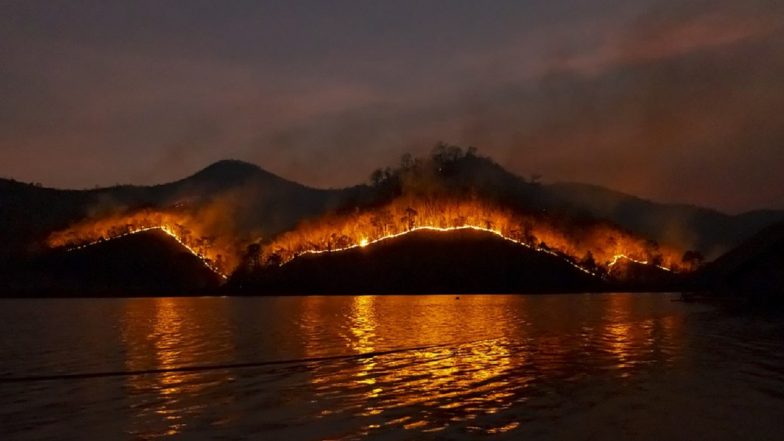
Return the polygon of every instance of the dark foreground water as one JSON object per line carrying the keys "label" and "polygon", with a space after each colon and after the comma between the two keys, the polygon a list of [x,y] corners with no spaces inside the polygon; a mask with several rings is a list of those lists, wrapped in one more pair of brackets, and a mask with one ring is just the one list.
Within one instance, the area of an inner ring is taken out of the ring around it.
{"label": "dark foreground water", "polygon": [[[0,439],[149,439],[173,435],[188,439],[280,439],[288,441],[330,439],[519,439],[784,440],[784,321],[768,317],[733,315],[714,307],[676,302],[677,296],[662,294],[616,294],[610,295],[492,296],[297,297],[293,298],[180,298],[69,300],[0,300]],[[28,377],[62,375],[41,382]],[[102,374],[75,379],[71,374]],[[292,359],[283,365],[266,362]],[[148,369],[158,372],[127,375]]]}

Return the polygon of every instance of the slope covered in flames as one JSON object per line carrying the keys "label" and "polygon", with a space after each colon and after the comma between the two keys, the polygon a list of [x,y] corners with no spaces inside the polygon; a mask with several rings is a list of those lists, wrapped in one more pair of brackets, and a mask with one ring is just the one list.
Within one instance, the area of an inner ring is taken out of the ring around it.
{"label": "slope covered in flames", "polygon": [[[33,255],[52,245],[62,244],[48,240],[53,232],[70,232],[77,235],[70,238],[75,242],[90,237],[94,240],[112,237],[109,230],[128,229],[125,225],[147,224],[139,218],[151,213],[166,217],[190,230],[208,229],[211,235],[265,237],[290,229],[303,218],[319,214],[338,204],[340,200],[353,194],[353,190],[322,190],[310,188],[284,179],[251,164],[233,160],[226,160],[215,163],[191,176],[174,182],[151,186],[125,185],[87,190],[60,190],[0,179],[0,239],[5,245],[0,252],[0,260],[14,260]],[[88,232],[89,225],[95,225],[100,231]]]}
{"label": "slope covered in flames", "polygon": [[[238,279],[265,280],[257,274],[287,274],[294,270],[277,268],[293,265],[312,279],[312,275],[306,272],[313,268],[296,262],[307,257],[309,261],[321,255],[336,275],[343,273],[334,267],[335,254],[350,253],[359,248],[374,248],[389,242],[399,243],[412,234],[458,235],[469,232],[495,236],[522,255],[532,253],[558,260],[568,268],[600,280],[625,280],[629,275],[627,262],[669,272],[691,271],[698,262],[674,247],[660,245],[653,241],[632,234],[609,222],[587,216],[578,217],[537,209],[535,202],[535,185],[515,185],[508,175],[495,172],[497,165],[470,150],[466,152],[456,147],[439,146],[430,157],[421,159],[404,157],[399,168],[379,171],[372,176],[373,191],[371,199],[336,212],[304,221],[295,229],[277,236],[271,241],[249,248]],[[412,248],[411,259],[419,258],[419,253]],[[516,283],[507,286],[519,290],[525,288]],[[548,290],[559,289],[556,285],[540,287]],[[470,253],[482,254],[483,250],[477,249]],[[411,288],[424,288],[412,282]],[[443,262],[430,262],[434,267]]]}
{"label": "slope covered in flames", "polygon": [[43,295],[56,297],[117,296],[175,296],[213,293],[224,280],[164,231],[155,229],[130,235],[67,252],[56,250],[44,253],[37,259],[18,265],[15,270],[5,281],[3,294],[9,296]]}
{"label": "slope covered in flames", "polygon": [[249,273],[237,272],[229,282],[228,291],[232,293],[269,294],[332,294],[445,293],[480,293],[597,291],[610,289],[611,283],[573,264],[555,253],[543,253],[517,244],[489,232],[465,228],[451,231],[447,234],[436,229],[421,228],[407,234],[339,252],[304,255],[282,266],[266,266]]}
{"label": "slope covered in flames", "polygon": [[[243,267],[262,265],[282,265],[303,254],[335,252],[369,244],[424,228],[445,232],[468,228],[490,232],[507,240],[540,252],[553,252],[590,272],[608,274],[620,258],[671,270],[690,269],[691,262],[682,260],[683,252],[634,235],[606,221],[537,209],[535,186],[508,174],[490,160],[453,146],[440,145],[426,158],[403,157],[399,168],[374,172],[372,186],[350,198],[342,199],[335,210],[308,217],[291,230],[265,238],[259,232],[261,228],[234,210],[227,213],[228,202],[220,198],[214,202],[221,210],[209,204],[194,210],[174,206],[165,210],[145,209],[91,219],[50,235],[49,244],[54,247],[79,248],[105,240],[155,228],[168,232],[211,267],[224,274],[234,271],[243,259]],[[237,225],[240,218],[246,225]]]}
{"label": "slope covered in flames", "polygon": [[[477,155],[475,150],[440,144],[426,157],[403,156],[398,167],[376,170],[368,184],[339,190],[317,190],[287,181],[252,165],[236,161],[221,161],[182,181],[151,187],[128,186],[86,191],[62,191],[26,186],[21,193],[0,194],[12,209],[4,212],[0,220],[11,228],[4,230],[12,249],[37,250],[37,242],[58,250],[80,249],[151,230],[164,232],[216,273],[228,275],[239,269],[243,275],[268,267],[286,265],[304,255],[331,254],[366,247],[425,229],[446,234],[466,228],[495,235],[525,250],[554,255],[571,265],[603,278],[624,279],[628,268],[648,267],[663,271],[687,272],[700,263],[700,253],[690,252],[670,235],[642,235],[637,220],[660,213],[676,213],[680,208],[649,203],[628,205],[640,208],[628,226],[622,222],[629,216],[614,216],[603,202],[596,210],[579,190],[564,196],[562,187],[545,185],[511,174],[490,159]],[[712,243],[716,240],[691,239],[682,243]],[[717,212],[712,218],[732,219]],[[42,208],[48,203],[55,208],[49,212]],[[746,230],[754,227],[751,222],[742,224]],[[32,214],[36,209],[45,214],[37,217]],[[15,189],[24,184],[8,184]],[[753,217],[758,224],[762,215]]]}

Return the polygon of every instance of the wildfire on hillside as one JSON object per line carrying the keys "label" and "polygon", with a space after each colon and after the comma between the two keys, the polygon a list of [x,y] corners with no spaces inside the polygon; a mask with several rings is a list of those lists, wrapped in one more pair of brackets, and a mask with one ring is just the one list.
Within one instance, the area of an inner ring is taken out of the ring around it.
{"label": "wildfire on hillside", "polygon": [[262,265],[283,265],[301,255],[336,252],[359,247],[365,247],[415,231],[427,230],[441,232],[469,229],[487,232],[530,249],[561,257],[580,270],[595,275],[616,274],[623,270],[617,263],[626,261],[655,266],[670,271],[691,271],[694,263],[683,260],[681,251],[646,240],[604,222],[594,221],[577,222],[546,215],[522,214],[473,199],[402,196],[380,207],[352,211],[348,214],[330,214],[303,222],[295,229],[278,235],[258,248],[253,257],[247,254],[249,240],[226,234],[216,234],[201,222],[198,216],[184,212],[145,209],[134,213],[114,215],[98,219],[87,220],[50,235],[47,243],[52,247],[81,248],[125,236],[155,229],[161,230],[175,239],[213,271],[224,276],[232,273],[244,259],[251,259]]}
{"label": "wildfire on hillside", "polygon": [[234,238],[214,234],[194,215],[183,212],[145,209],[133,213],[117,214],[95,219],[89,219],[71,226],[64,230],[52,233],[48,238],[48,245],[53,248],[62,247],[72,250],[88,247],[102,242],[148,231],[158,230],[167,234],[181,244],[185,249],[198,258],[210,269],[224,278],[234,270],[239,262],[238,241]]}
{"label": "wildfire on hillside", "polygon": [[406,196],[401,197],[382,207],[340,215],[332,215],[302,223],[300,227],[280,235],[261,249],[260,263],[268,265],[283,265],[301,255],[332,252],[367,246],[415,231],[426,230],[446,232],[463,229],[486,231],[531,249],[563,257],[582,270],[591,273],[614,273],[617,262],[628,261],[646,265],[655,265],[667,271],[691,271],[694,263],[682,261],[683,252],[670,247],[662,246],[624,231],[608,223],[592,221],[578,223],[555,219],[551,216],[521,214],[473,199],[429,198]]}

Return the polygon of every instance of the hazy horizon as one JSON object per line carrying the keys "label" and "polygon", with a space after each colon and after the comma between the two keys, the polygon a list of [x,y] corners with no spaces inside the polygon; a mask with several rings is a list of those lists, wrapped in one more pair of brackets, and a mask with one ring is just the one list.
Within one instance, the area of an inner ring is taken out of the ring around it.
{"label": "hazy horizon", "polygon": [[57,188],[87,188],[127,183],[149,185],[180,179],[220,159],[235,158],[253,163],[284,178],[319,188],[339,188],[365,181],[374,168],[394,164],[402,153],[425,154],[438,140],[476,148],[512,172],[524,176],[541,173],[545,182],[584,182],[656,201],[704,206],[731,213],[764,208],[784,209],[784,125],[778,115],[784,100],[784,6],[768,1],[582,0],[477,3],[467,1],[370,3],[358,2],[185,2],[114,4],[85,0],[38,3],[11,1],[0,4],[0,146],[1,176]]}

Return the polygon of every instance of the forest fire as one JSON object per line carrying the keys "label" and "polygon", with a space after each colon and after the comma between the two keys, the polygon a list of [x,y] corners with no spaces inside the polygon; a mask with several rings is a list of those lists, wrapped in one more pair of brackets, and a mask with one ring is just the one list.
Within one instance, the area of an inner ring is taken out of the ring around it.
{"label": "forest fire", "polygon": [[533,250],[561,257],[583,272],[595,275],[612,273],[619,262],[625,260],[643,265],[653,265],[668,271],[687,271],[692,269],[689,264],[682,261],[682,252],[643,239],[602,222],[585,222],[577,224],[555,219],[550,216],[524,215],[475,200],[444,199],[401,197],[380,208],[343,215],[333,215],[305,223],[295,230],[280,235],[261,249],[261,262],[268,265],[283,265],[301,255],[336,252],[370,245],[402,236],[415,231],[428,231],[445,232],[470,229],[489,233]]}
{"label": "forest fire", "polygon": [[48,239],[48,245],[53,248],[64,247],[69,251],[86,248],[103,242],[149,231],[161,231],[175,240],[190,253],[199,258],[205,266],[225,279],[238,263],[236,245],[229,238],[210,235],[194,216],[183,213],[145,210],[130,214],[114,215],[99,219],[83,221],[65,230],[52,233]]}
{"label": "forest fire", "polygon": [[[436,198],[403,196],[383,206],[364,210],[357,209],[347,214],[331,214],[303,222],[295,229],[278,235],[257,248],[257,261],[264,266],[281,266],[302,255],[329,253],[370,246],[417,231],[447,232],[463,230],[482,231],[529,249],[559,257],[581,271],[594,276],[616,275],[624,270],[618,262],[627,261],[642,265],[652,265],[667,271],[691,271],[693,265],[682,260],[682,252],[669,247],[664,247],[621,230],[610,224],[597,221],[578,222],[547,215],[522,214],[474,199]],[[250,241],[229,235],[214,235],[195,215],[182,212],[142,210],[135,213],[109,216],[101,219],[84,221],[65,230],[53,233],[48,240],[49,246],[78,249],[145,231],[159,230],[169,235],[216,273],[225,278],[237,268]]]}

